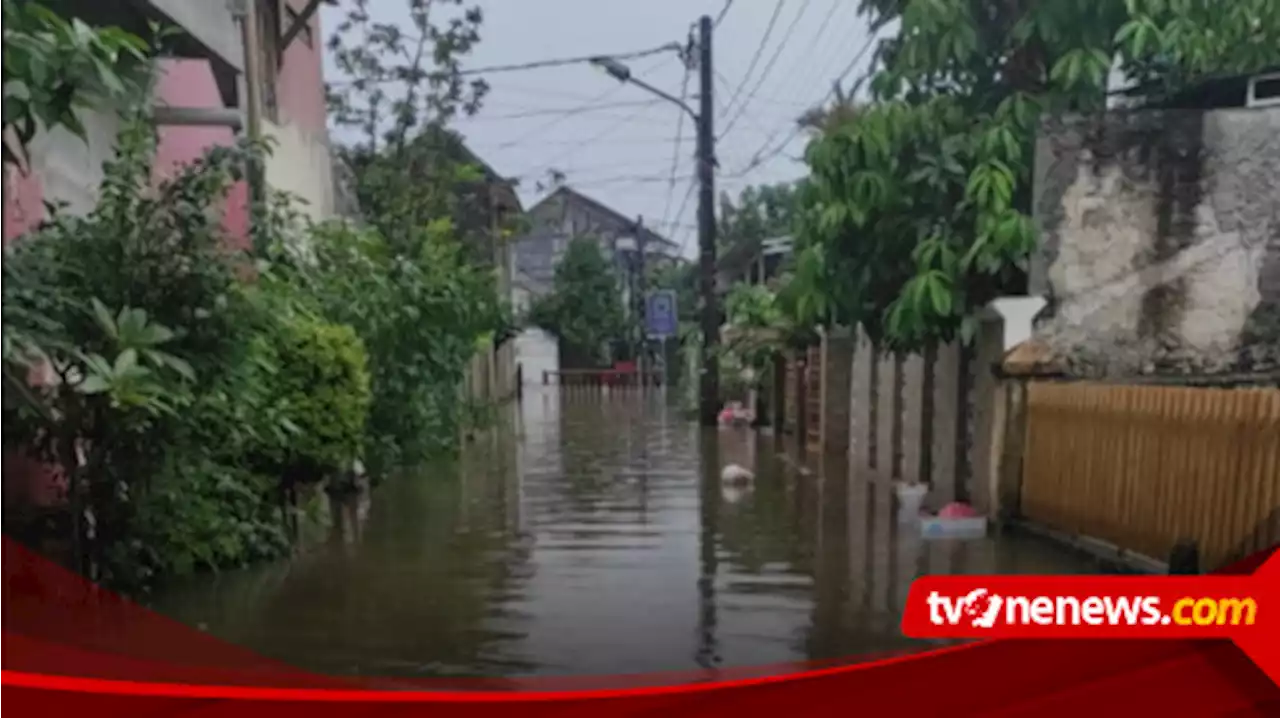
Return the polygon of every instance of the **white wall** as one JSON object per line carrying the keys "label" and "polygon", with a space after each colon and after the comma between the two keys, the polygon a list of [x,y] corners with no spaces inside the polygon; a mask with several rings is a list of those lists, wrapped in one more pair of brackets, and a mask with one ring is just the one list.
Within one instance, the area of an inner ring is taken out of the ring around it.
{"label": "white wall", "polygon": [[114,158],[116,138],[120,128],[119,116],[114,113],[94,111],[82,111],[77,113],[86,130],[87,142],[59,127],[51,131],[40,131],[33,139],[29,147],[31,165],[40,178],[44,200],[51,202],[65,202],[69,213],[82,216],[94,209],[98,199],[98,192],[104,176],[104,163]]}
{"label": "white wall", "polygon": [[543,373],[558,371],[560,366],[558,344],[555,337],[540,329],[532,328],[523,331],[514,339],[515,361],[522,369],[523,381],[527,384],[541,384],[543,380]]}
{"label": "white wall", "polygon": [[262,130],[276,141],[273,151],[266,165],[266,181],[272,189],[293,194],[306,202],[297,208],[315,221],[334,217],[335,203],[330,150],[327,140],[322,134],[308,132],[293,124],[276,124],[264,121]]}

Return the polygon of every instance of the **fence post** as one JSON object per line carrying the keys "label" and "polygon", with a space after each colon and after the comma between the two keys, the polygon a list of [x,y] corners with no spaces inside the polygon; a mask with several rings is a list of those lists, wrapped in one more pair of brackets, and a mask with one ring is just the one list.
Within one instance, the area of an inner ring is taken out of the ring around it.
{"label": "fence post", "polygon": [[1170,553],[1168,564],[1168,574],[1173,575],[1198,575],[1201,571],[1199,549],[1198,543],[1191,539],[1182,539],[1175,544]]}
{"label": "fence post", "polygon": [[820,443],[823,453],[830,452],[848,453],[850,442],[850,398],[855,341],[848,329],[840,328],[824,334],[822,342],[821,367],[820,426]]}
{"label": "fence post", "polygon": [[808,428],[807,352],[801,352],[795,363],[795,370],[796,416],[795,420],[797,449],[798,459],[803,460],[807,452]]}
{"label": "fence post", "polygon": [[775,434],[775,438],[779,438],[785,433],[786,421],[786,381],[787,375],[785,354],[778,352],[773,355],[772,398],[772,421]]}

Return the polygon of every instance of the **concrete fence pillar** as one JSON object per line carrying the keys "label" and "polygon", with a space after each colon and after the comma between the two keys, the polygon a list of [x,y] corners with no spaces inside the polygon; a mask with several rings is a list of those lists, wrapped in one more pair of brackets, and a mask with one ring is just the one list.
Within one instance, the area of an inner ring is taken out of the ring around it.
{"label": "concrete fence pillar", "polygon": [[971,440],[968,447],[970,454],[970,500],[975,509],[987,513],[995,511],[997,477],[995,456],[997,407],[999,403],[998,382],[994,369],[1001,362],[1004,352],[1004,323],[998,314],[993,313],[982,320],[973,348],[973,361],[969,363],[972,376],[970,398],[972,413]]}
{"label": "concrete fence pillar", "polygon": [[852,333],[846,329],[837,329],[823,335],[821,365],[820,431],[822,453],[833,452],[848,454],[850,443],[850,396],[854,355],[856,343]]}
{"label": "concrete fence pillar", "polygon": [[931,467],[930,481],[933,495],[943,503],[956,499],[956,484],[959,468],[957,452],[957,433],[959,426],[959,413],[962,409],[959,401],[960,379],[960,348],[956,342],[938,346],[933,367],[933,401]]}
{"label": "concrete fence pillar", "polygon": [[924,395],[926,384],[926,374],[927,368],[924,356],[917,354],[911,354],[904,357],[900,367],[900,385],[902,389],[902,405],[899,413],[901,429],[901,461],[899,478],[910,483],[929,482],[929,477],[924,474],[924,459],[927,452],[924,443],[926,437],[925,424],[926,420]]}
{"label": "concrete fence pillar", "polygon": [[899,406],[898,381],[898,358],[895,354],[886,352],[877,356],[876,407],[874,453],[874,468],[879,476],[886,477],[893,476],[898,467],[896,465],[899,454],[896,432]]}
{"label": "concrete fence pillar", "polygon": [[873,465],[873,451],[875,427],[873,423],[874,412],[872,406],[874,392],[873,385],[875,374],[876,358],[873,343],[860,325],[856,331],[854,346],[854,354],[851,360],[850,403],[850,446],[851,462],[855,469],[865,469]]}

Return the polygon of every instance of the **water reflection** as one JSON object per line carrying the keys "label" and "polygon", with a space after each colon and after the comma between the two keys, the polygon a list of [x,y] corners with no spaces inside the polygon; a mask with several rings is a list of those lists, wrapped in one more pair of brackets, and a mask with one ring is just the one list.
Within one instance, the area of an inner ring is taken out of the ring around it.
{"label": "water reflection", "polygon": [[[925,573],[1089,571],[1091,565],[1040,543],[981,541],[926,542],[897,523],[890,487],[870,477],[851,475],[845,462],[832,458],[810,462],[816,470],[802,473],[781,459],[774,441],[745,430],[702,431],[683,420],[661,395],[627,392],[605,398],[531,390],[500,431],[472,445],[462,459],[387,481],[370,499],[333,506],[332,538],[289,562],[194,581],[159,595],[156,607],[213,633],[305,668],[332,673],[401,676],[610,674],[675,671],[846,657],[910,646],[898,631],[901,607],[912,578]],[[756,473],[750,486],[729,492],[719,478],[726,463],[740,463]]]}

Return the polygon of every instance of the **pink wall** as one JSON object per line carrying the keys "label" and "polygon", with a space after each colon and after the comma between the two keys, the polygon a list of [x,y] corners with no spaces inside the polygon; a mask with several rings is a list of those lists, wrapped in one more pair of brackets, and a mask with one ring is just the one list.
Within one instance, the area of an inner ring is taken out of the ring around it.
{"label": "pink wall", "polygon": [[[327,131],[327,115],[323,71],[323,50],[325,42],[320,25],[320,14],[318,10],[310,21],[311,48],[304,43],[305,33],[298,36],[285,52],[279,76],[277,91],[283,123],[295,123],[305,130],[318,133]],[[307,5],[307,0],[289,0],[288,4],[299,12]],[[289,21],[286,17],[283,22],[286,30]]]}
{"label": "pink wall", "polygon": [[[277,92],[282,122],[295,124],[307,131],[319,133],[326,131],[327,112],[325,98],[322,55],[324,44],[318,11],[310,21],[311,47],[305,43],[305,34],[299,35],[285,52],[279,74]],[[176,106],[199,107],[221,107],[222,103],[208,62],[201,60],[165,60],[162,65],[162,75],[157,88],[157,102]],[[209,147],[231,143],[235,137],[229,128],[165,127],[160,129],[155,170],[157,178],[167,177],[179,166],[199,158]],[[26,176],[13,172],[6,180],[4,199],[3,240],[5,245],[44,219],[43,191],[38,169]],[[228,195],[225,221],[232,243],[239,248],[247,247],[248,225],[248,194],[246,185],[237,184]],[[289,0],[289,5],[300,11],[308,0]]]}

